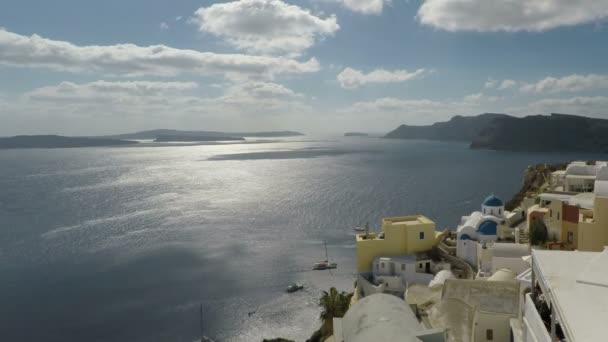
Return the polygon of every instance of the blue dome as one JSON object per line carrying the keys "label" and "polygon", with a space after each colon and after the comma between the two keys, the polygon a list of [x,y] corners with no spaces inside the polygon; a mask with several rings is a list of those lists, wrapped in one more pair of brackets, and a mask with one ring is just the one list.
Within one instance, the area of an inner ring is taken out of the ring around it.
{"label": "blue dome", "polygon": [[465,233],[466,234],[462,234],[460,237],[460,240],[471,240],[471,239],[470,235]]}
{"label": "blue dome", "polygon": [[494,195],[490,195],[483,201],[482,205],[486,206],[495,207],[500,207],[504,205],[502,200]]}
{"label": "blue dome", "polygon": [[480,234],[485,235],[497,235],[497,223],[491,220],[485,220],[479,225],[477,230]]}

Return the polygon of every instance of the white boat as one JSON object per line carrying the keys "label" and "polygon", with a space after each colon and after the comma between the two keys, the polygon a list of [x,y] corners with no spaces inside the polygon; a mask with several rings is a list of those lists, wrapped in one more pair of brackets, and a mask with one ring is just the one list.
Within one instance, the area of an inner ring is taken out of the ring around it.
{"label": "white boat", "polygon": [[366,227],[357,227],[353,228],[355,231],[360,232],[364,232],[368,233],[370,228],[369,227],[369,223],[368,223],[364,226]]}
{"label": "white boat", "polygon": [[325,255],[326,257],[324,261],[318,262],[314,264],[313,265],[313,270],[320,270],[333,269],[337,268],[337,263],[333,262],[329,262],[328,256],[326,243],[324,242],[325,251]]}
{"label": "white boat", "polygon": [[289,285],[286,290],[289,294],[290,293],[296,292],[303,289],[305,287],[301,284],[295,283],[290,285]]}

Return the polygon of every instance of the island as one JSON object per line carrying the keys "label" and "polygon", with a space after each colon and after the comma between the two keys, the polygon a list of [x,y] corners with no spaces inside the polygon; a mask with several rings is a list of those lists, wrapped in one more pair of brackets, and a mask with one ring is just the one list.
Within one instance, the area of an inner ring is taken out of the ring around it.
{"label": "island", "polygon": [[76,137],[70,137],[55,135],[20,135],[18,136],[0,138],[0,149],[34,148],[68,148],[87,147],[110,146],[121,146],[137,144],[138,142],[118,139],[98,138]]}
{"label": "island", "polygon": [[98,137],[101,138],[122,139],[139,140],[154,140],[161,136],[169,136],[176,137],[180,136],[185,137],[205,137],[212,138],[210,137],[234,138],[257,137],[291,137],[305,135],[301,133],[293,131],[279,131],[257,132],[231,132],[209,131],[188,131],[169,129],[157,129],[153,130],[141,131],[138,132],[112,135]]}
{"label": "island", "polygon": [[158,142],[197,142],[220,141],[244,141],[245,139],[241,137],[233,137],[207,136],[171,135],[160,135],[153,141]]}
{"label": "island", "polygon": [[583,151],[594,153],[608,153],[608,120],[565,114],[535,115],[523,117],[515,117],[504,114],[486,113],[480,115],[467,117],[457,116],[445,122],[440,122],[425,126],[416,126],[402,125],[385,135],[384,138],[397,139],[420,139],[444,141],[460,141],[470,143],[470,148],[477,149],[520,151],[549,152]]}
{"label": "island", "polygon": [[367,137],[370,136],[366,133],[358,132],[347,132],[343,134],[345,135],[343,136],[348,137]]}

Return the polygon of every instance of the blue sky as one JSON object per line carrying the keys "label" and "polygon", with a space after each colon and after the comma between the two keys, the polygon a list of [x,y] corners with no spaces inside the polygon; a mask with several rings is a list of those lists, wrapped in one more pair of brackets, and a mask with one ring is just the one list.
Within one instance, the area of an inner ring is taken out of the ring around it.
{"label": "blue sky", "polygon": [[0,13],[0,113],[0,135],[48,133],[69,134],[101,134],[163,127],[185,129],[244,130],[296,129],[311,133],[340,133],[346,130],[386,132],[401,124],[425,124],[448,119],[454,115],[473,115],[485,112],[503,112],[518,116],[559,112],[608,118],[608,27],[608,1],[582,0],[514,0],[504,3],[475,0],[384,1],[380,0],[311,0],[307,1],[249,0],[221,2],[201,1],[55,1],[3,0]]}

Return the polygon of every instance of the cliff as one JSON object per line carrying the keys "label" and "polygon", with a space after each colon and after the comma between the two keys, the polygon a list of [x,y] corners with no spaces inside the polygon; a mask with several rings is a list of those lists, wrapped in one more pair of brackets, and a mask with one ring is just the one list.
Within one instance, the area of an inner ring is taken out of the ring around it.
{"label": "cliff", "polygon": [[505,114],[486,113],[476,116],[455,116],[446,122],[440,122],[424,126],[418,126],[402,125],[385,135],[385,138],[400,139],[419,139],[434,140],[457,141],[464,141],[469,142],[473,141],[486,126],[494,120],[498,118],[511,118]]}
{"label": "cliff", "polygon": [[106,146],[115,146],[137,144],[137,142],[124,140],[100,138],[69,137],[54,135],[23,135],[11,137],[0,138],[0,149],[31,148],[70,148],[83,147]]}
{"label": "cliff", "polygon": [[549,116],[538,115],[521,118],[509,117],[496,118],[484,127],[475,138],[471,140],[471,148],[522,151],[554,151],[558,152],[571,151],[597,152],[604,153],[608,152],[608,120],[571,115],[557,114],[553,113]]}

